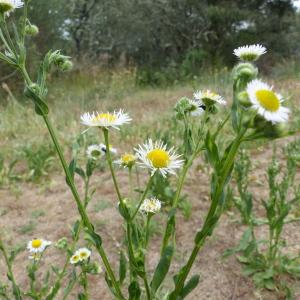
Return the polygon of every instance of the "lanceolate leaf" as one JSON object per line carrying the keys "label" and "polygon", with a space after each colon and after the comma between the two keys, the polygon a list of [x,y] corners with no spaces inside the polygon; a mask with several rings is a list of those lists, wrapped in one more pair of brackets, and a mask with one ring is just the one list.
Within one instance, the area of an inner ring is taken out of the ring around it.
{"label": "lanceolate leaf", "polygon": [[155,293],[162,283],[168,272],[171,262],[171,260],[173,255],[174,249],[172,246],[167,246],[165,250],[162,255],[160,260],[155,271],[153,278],[150,285],[153,293]]}

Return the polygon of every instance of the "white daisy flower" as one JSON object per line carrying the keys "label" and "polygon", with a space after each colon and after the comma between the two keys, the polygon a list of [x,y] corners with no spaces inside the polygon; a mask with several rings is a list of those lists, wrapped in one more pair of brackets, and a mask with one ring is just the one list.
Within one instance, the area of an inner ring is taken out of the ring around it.
{"label": "white daisy flower", "polygon": [[193,100],[189,99],[188,100],[191,106],[191,110],[190,112],[191,116],[200,116],[205,110],[205,105],[201,102],[197,100]]}
{"label": "white daisy flower", "polygon": [[287,108],[282,106],[282,102],[284,101],[283,97],[279,94],[275,93],[272,86],[270,86],[266,83],[265,83],[260,80],[256,79],[247,84],[247,89],[246,89],[250,100],[252,104],[254,109],[257,109],[258,113],[266,119],[274,124],[275,123],[285,122],[288,121],[289,114],[290,110]]}
{"label": "white daisy flower", "polygon": [[92,127],[102,127],[107,128],[111,127],[117,129],[119,129],[119,125],[120,126],[124,124],[130,123],[131,119],[128,114],[123,112],[123,110],[118,110],[120,111],[115,111],[112,113],[107,112],[105,113],[101,112],[101,113],[96,112],[90,113],[88,112],[83,114],[81,117],[82,124]]}
{"label": "white daisy flower", "polygon": [[75,255],[78,255],[80,261],[84,261],[88,259],[90,257],[91,253],[91,251],[89,249],[85,248],[82,248],[78,249],[75,253]]}
{"label": "white daisy flower", "polygon": [[0,0],[0,13],[4,13],[8,15],[9,15],[9,13],[13,11],[17,8],[19,8],[23,6],[24,5],[23,1],[19,0]]}
{"label": "white daisy flower", "polygon": [[[106,149],[106,145],[105,144],[101,144],[99,145],[102,155],[105,155],[107,151]],[[117,154],[117,149],[112,147],[113,146],[109,145],[110,153],[115,154]]]}
{"label": "white daisy flower", "polygon": [[125,168],[129,168],[133,167],[134,163],[135,165],[136,159],[137,159],[135,155],[128,153],[124,153],[126,154],[122,155],[120,159],[113,162]]}
{"label": "white daisy flower", "polygon": [[152,171],[151,174],[152,177],[157,170],[165,177],[168,173],[176,175],[175,170],[181,168],[184,162],[184,161],[179,159],[182,155],[177,155],[173,147],[167,151],[167,146],[160,141],[154,143],[150,138],[145,144],[139,145],[139,149],[135,149],[137,158],[141,161],[140,165],[145,168],[148,168]]}
{"label": "white daisy flower", "polygon": [[90,145],[87,149],[86,153],[88,158],[94,160],[96,160],[103,155],[103,153],[101,145]]}
{"label": "white daisy flower", "polygon": [[46,240],[40,239],[36,239],[29,241],[27,245],[27,249],[32,253],[39,253],[43,252],[46,248],[52,244],[52,242]]}
{"label": "white daisy flower", "polygon": [[76,253],[72,255],[70,259],[70,263],[72,264],[76,264],[80,262],[81,260],[78,254],[77,255]]}
{"label": "white daisy flower", "polygon": [[211,105],[216,103],[221,105],[225,105],[226,103],[226,102],[223,98],[223,97],[209,90],[204,90],[206,91],[198,91],[193,94],[194,98],[199,101],[205,105]]}
{"label": "white daisy flower", "polygon": [[161,208],[161,201],[154,197],[153,197],[149,199],[145,199],[142,204],[140,208],[140,212],[148,214],[149,213],[154,213],[152,214],[159,212]]}
{"label": "white daisy flower", "polygon": [[267,52],[267,50],[264,46],[257,44],[255,45],[248,45],[240,47],[239,47],[233,51],[234,55],[244,61],[255,61],[259,59],[259,57]]}

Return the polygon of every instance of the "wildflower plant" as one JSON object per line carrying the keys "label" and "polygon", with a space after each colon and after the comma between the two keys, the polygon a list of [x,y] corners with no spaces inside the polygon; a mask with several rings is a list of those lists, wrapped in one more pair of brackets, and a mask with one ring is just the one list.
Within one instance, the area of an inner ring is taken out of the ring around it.
{"label": "wildflower plant", "polygon": [[[161,141],[149,139],[133,150],[132,156],[123,156],[118,163],[131,169],[133,165],[143,167],[147,177],[147,184],[128,196],[121,191],[113,158],[110,142],[112,130],[118,131],[132,122],[131,115],[121,109],[109,112],[103,111],[82,114],[80,118],[83,125],[99,134],[104,141],[104,146],[88,148],[87,163],[85,169],[80,166],[76,155],[80,149],[75,149],[71,163],[67,163],[55,130],[49,117],[50,111],[47,101],[47,76],[54,66],[64,73],[73,67],[70,58],[57,51],[49,51],[41,62],[37,74],[30,76],[27,70],[26,59],[27,55],[26,46],[27,42],[32,35],[28,30],[29,21],[27,11],[30,1],[8,1],[0,0],[0,37],[4,51],[0,53],[0,59],[18,70],[24,79],[25,95],[33,102],[36,114],[42,118],[48,130],[66,177],[66,182],[71,191],[79,213],[79,218],[73,226],[71,242],[62,239],[54,245],[67,255],[63,268],[54,267],[55,280],[40,288],[36,283],[35,273],[39,267],[41,259],[33,260],[28,272],[31,279],[30,292],[23,291],[17,283],[12,270],[12,260],[0,240],[0,249],[7,266],[7,274],[12,286],[12,293],[17,300],[28,296],[34,299],[56,299],[66,277],[70,280],[62,293],[65,300],[77,282],[84,288],[77,298],[88,299],[88,274],[98,274],[100,269],[93,261],[100,256],[106,283],[115,299],[159,299],[158,293],[167,278],[176,248],[176,217],[182,190],[189,171],[195,159],[202,155],[206,157],[212,169],[210,199],[210,207],[201,228],[195,232],[193,248],[187,260],[174,276],[174,286],[167,291],[163,298],[170,300],[184,299],[199,283],[199,275],[189,276],[196,257],[208,238],[212,235],[223,212],[227,197],[227,188],[231,178],[235,160],[242,143],[264,137],[269,138],[280,137],[283,133],[275,127],[278,122],[287,121],[287,110],[280,111],[282,100],[271,88],[254,85],[258,72],[252,62],[242,62],[234,69],[233,80],[233,103],[231,109],[225,107],[230,104],[216,93],[208,90],[194,93],[194,99],[182,98],[174,108],[178,124],[184,128],[182,143],[183,153],[179,153],[175,146],[168,145]],[[120,251],[119,272],[118,276],[106,251],[100,235],[96,230],[87,212],[93,193],[89,190],[90,180],[95,170],[95,151],[104,153],[116,194],[117,206],[124,223],[124,249]],[[151,219],[160,214],[165,221],[159,260],[153,273],[148,271],[146,261],[150,239],[149,231]],[[172,176],[176,182],[176,192],[167,210],[167,214],[163,216],[161,201],[150,194],[154,176],[163,179],[167,175]],[[219,147],[222,130],[230,120],[232,125],[232,135],[225,148]],[[23,14],[17,27],[7,13],[23,6]],[[79,193],[74,179],[78,174],[83,181],[85,189],[83,198]],[[253,93],[264,110],[254,104],[250,90],[252,86],[256,87]],[[32,240],[29,249],[37,249],[38,240]],[[85,238],[86,246],[79,248],[80,236]],[[275,118],[268,117],[274,112],[281,115]],[[219,111],[219,123],[213,120]],[[48,250],[40,252],[47,256]],[[73,269],[70,274],[70,264]]]}
{"label": "wildflower plant", "polygon": [[[300,260],[299,254],[295,254],[287,253],[286,248],[289,246],[284,235],[284,228],[289,224],[300,221],[297,212],[299,206],[300,194],[300,190],[295,180],[297,166],[297,162],[294,155],[295,151],[295,143],[293,142],[286,147],[285,150],[287,159],[285,168],[282,168],[276,158],[276,149],[274,149],[272,160],[267,170],[268,188],[269,195],[260,200],[264,208],[264,218],[258,217],[253,195],[248,188],[247,180],[251,165],[249,157],[245,151],[241,152],[240,160],[236,166],[236,175],[238,190],[238,195],[234,199],[235,205],[240,212],[242,222],[246,225],[246,229],[241,238],[240,242],[236,247],[229,249],[225,252],[225,256],[235,254],[236,252],[238,261],[243,264],[243,274],[251,277],[258,288],[262,288],[270,290],[277,290],[285,294],[286,299],[292,299],[291,279],[295,278],[299,278],[300,274],[299,264]],[[263,226],[268,229],[266,234],[262,237],[258,233]]]}

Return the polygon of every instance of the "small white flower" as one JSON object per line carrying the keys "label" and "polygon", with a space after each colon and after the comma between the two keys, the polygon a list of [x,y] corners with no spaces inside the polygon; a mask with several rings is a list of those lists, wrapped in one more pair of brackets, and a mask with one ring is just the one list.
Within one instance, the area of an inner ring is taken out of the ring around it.
{"label": "small white flower", "polygon": [[19,0],[0,0],[0,13],[4,13],[8,15],[9,15],[9,13],[13,11],[17,8],[21,8],[24,4],[23,1]]}
{"label": "small white flower", "polygon": [[92,127],[103,127],[108,129],[110,127],[117,129],[119,129],[119,125],[120,126],[124,124],[130,123],[131,119],[128,114],[123,112],[123,110],[118,110],[120,111],[115,111],[112,113],[107,112],[105,113],[100,113],[96,112],[90,113],[84,113],[81,117],[82,124]]}
{"label": "small white flower", "polygon": [[[106,149],[106,145],[102,144],[99,145],[103,156],[104,155],[105,155],[107,151]],[[112,147],[113,146],[109,145],[110,153],[115,154],[117,154],[117,149]]]}
{"label": "small white flower", "polygon": [[75,253],[75,254],[72,255],[70,259],[70,263],[72,264],[76,264],[80,262],[81,261],[79,255]]}
{"label": "small white flower", "polygon": [[52,244],[52,242],[46,240],[40,239],[36,239],[29,241],[27,245],[27,249],[32,253],[39,253],[43,252],[46,248]]}
{"label": "small white flower", "polygon": [[226,103],[222,96],[219,95],[210,91],[211,90],[206,90],[204,91],[198,91],[194,93],[194,98],[199,101],[205,105],[211,105],[215,103],[222,105],[225,105]]}
{"label": "small white flower", "polygon": [[80,261],[84,261],[88,259],[90,257],[91,253],[91,251],[89,249],[85,248],[82,248],[78,249],[75,253],[75,255],[78,255]]}
{"label": "small white flower", "polygon": [[254,109],[256,109],[260,115],[264,117],[267,120],[273,123],[277,123],[284,122],[288,121],[289,113],[290,112],[288,108],[282,106],[282,102],[284,101],[283,97],[279,94],[275,93],[272,86],[270,86],[266,83],[265,83],[260,80],[256,79],[247,84],[247,92]]}
{"label": "small white flower", "polygon": [[189,102],[192,108],[190,113],[192,117],[193,116],[198,116],[202,115],[205,110],[205,105],[201,102],[198,100],[194,100],[188,99]]}
{"label": "small white flower", "polygon": [[101,145],[90,145],[87,149],[86,153],[89,159],[96,160],[103,155],[103,153]]}
{"label": "small white flower", "polygon": [[239,47],[233,51],[234,55],[244,61],[255,61],[259,59],[259,57],[267,52],[267,50],[264,46],[257,44],[255,45],[248,45],[240,47]]}
{"label": "small white flower", "polygon": [[139,148],[135,149],[137,158],[142,162],[138,163],[143,167],[151,170],[152,177],[157,170],[165,177],[168,173],[176,175],[175,170],[181,168],[184,162],[184,161],[179,159],[182,155],[177,155],[173,148],[167,150],[167,146],[160,141],[154,142],[150,139],[144,144],[139,146]]}
{"label": "small white flower", "polygon": [[137,159],[135,155],[128,153],[124,153],[126,154],[122,155],[120,159],[113,162],[125,168],[130,168],[135,164],[136,160]]}
{"label": "small white flower", "polygon": [[142,204],[140,208],[140,211],[144,213],[154,213],[152,214],[159,212],[161,208],[161,201],[154,197],[153,197],[149,199],[145,199]]}

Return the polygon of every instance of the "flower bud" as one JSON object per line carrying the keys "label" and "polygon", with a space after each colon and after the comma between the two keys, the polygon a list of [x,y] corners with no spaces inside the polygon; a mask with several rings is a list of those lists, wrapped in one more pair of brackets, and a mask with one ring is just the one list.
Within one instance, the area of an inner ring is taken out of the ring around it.
{"label": "flower bud", "polygon": [[39,33],[39,29],[36,25],[28,24],[27,24],[25,28],[25,34],[29,36],[35,36]]}
{"label": "flower bud", "polygon": [[67,249],[68,245],[68,241],[66,237],[64,237],[60,239],[56,242],[55,247],[62,250],[65,249]]}
{"label": "flower bud", "polygon": [[72,69],[73,65],[74,64],[70,61],[70,57],[66,56],[61,54],[59,50],[57,50],[50,54],[48,58],[49,62],[49,64],[53,64],[52,63],[58,67],[61,71],[68,71]]}
{"label": "flower bud", "polygon": [[234,68],[233,73],[234,80],[241,79],[244,81],[248,81],[253,79],[257,77],[258,73],[258,70],[253,64],[249,63],[240,63]]}
{"label": "flower bud", "polygon": [[64,72],[72,70],[73,66],[73,64],[70,60],[66,60],[60,65],[59,66],[60,70]]}
{"label": "flower bud", "polygon": [[246,108],[250,107],[252,105],[249,99],[248,94],[246,91],[242,91],[244,92],[241,92],[237,95],[237,99],[240,105],[241,105]]}

